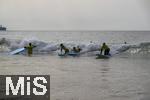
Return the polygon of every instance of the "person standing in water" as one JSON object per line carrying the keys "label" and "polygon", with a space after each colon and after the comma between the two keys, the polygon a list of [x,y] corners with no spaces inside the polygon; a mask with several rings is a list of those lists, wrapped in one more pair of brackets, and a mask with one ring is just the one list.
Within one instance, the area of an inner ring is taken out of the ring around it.
{"label": "person standing in water", "polygon": [[110,49],[106,44],[107,43],[103,43],[103,44],[100,50],[100,53],[101,55],[104,50],[104,55],[109,55]]}
{"label": "person standing in water", "polygon": [[27,49],[28,53],[28,56],[32,56],[33,50],[33,48],[37,47],[31,44],[33,43],[29,43],[29,45],[23,48]]}
{"label": "person standing in water", "polygon": [[67,48],[62,44],[60,44],[60,45],[61,54],[64,49],[65,53],[65,54],[69,53],[69,49]]}

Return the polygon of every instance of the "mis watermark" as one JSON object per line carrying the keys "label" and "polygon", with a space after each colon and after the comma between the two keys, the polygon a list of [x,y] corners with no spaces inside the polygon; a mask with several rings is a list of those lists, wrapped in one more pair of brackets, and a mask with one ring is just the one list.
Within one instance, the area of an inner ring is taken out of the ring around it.
{"label": "mis watermark", "polygon": [[0,75],[0,100],[2,99],[3,100],[3,99],[10,100],[8,99],[13,100],[11,99],[16,100],[50,100],[50,76],[48,75]]}

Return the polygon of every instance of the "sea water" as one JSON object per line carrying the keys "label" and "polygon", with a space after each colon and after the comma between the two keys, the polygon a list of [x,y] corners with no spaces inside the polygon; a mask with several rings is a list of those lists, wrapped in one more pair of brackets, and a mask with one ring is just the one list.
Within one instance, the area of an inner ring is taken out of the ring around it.
{"label": "sea water", "polygon": [[[88,32],[84,31],[61,31],[57,32],[47,31],[7,31],[5,32],[0,32],[0,39],[5,38],[5,42],[0,48],[0,74],[3,75],[21,75],[37,75],[46,74],[50,75],[51,79],[50,86],[51,86],[50,90],[51,100],[150,100],[150,39],[150,32],[144,32],[126,31],[122,32],[118,31],[109,32],[95,31]],[[59,43],[63,43],[70,49],[74,46],[79,46],[82,48],[81,55],[77,57],[58,57],[59,47]],[[33,57],[29,57],[25,54],[15,55],[10,55],[10,52],[18,48],[26,46],[30,42],[37,46],[34,51]],[[112,58],[108,59],[95,59],[101,44],[104,42],[107,43],[111,49]]]}

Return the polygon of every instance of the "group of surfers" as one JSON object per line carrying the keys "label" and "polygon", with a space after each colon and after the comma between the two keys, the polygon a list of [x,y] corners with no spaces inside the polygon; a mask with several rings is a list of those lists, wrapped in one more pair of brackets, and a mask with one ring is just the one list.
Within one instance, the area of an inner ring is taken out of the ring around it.
{"label": "group of surfers", "polygon": [[[101,54],[105,55],[109,55],[110,49],[107,44],[106,46],[106,44],[107,43],[103,43],[99,50],[100,50],[100,54],[103,55]],[[29,43],[29,45],[23,48],[26,48],[28,52],[28,56],[31,56],[33,51],[33,48],[37,47],[31,44],[33,43]],[[64,44],[60,44],[60,48],[61,54],[64,50],[64,54],[68,54],[70,51]],[[82,50],[78,45],[77,47],[73,47],[71,51],[75,53],[80,53],[81,49]]]}
{"label": "group of surfers", "polygon": [[[106,43],[103,43],[101,47],[100,45],[100,50],[99,48],[100,51],[101,56],[102,54],[105,55],[109,55],[110,49]],[[23,47],[26,49],[27,49],[28,56],[32,56],[33,50],[33,48],[37,47],[31,43],[29,43],[28,46]],[[60,44],[60,48],[61,54],[64,50],[64,54],[66,54],[70,52],[70,50],[62,43]],[[80,53],[81,49],[82,50],[78,45],[77,47],[73,47],[71,51],[72,52],[76,53]],[[7,43],[5,38],[2,38],[0,41],[0,45],[5,44],[3,43]]]}

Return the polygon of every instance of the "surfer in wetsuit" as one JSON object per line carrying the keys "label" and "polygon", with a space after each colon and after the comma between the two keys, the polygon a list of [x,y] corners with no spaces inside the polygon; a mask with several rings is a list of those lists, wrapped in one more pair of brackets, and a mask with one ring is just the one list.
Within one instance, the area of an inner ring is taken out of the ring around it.
{"label": "surfer in wetsuit", "polygon": [[81,49],[78,45],[77,47],[73,47],[72,51],[76,53],[78,53],[82,50]]}
{"label": "surfer in wetsuit", "polygon": [[80,52],[82,50],[78,45],[77,47],[77,51]]}
{"label": "surfer in wetsuit", "polygon": [[109,55],[110,49],[106,44],[107,43],[103,43],[103,44],[100,50],[100,53],[101,55],[104,50],[104,55]]}
{"label": "surfer in wetsuit", "polygon": [[5,38],[2,38],[0,41],[0,47],[1,49],[3,44],[4,45],[6,41]]}
{"label": "surfer in wetsuit", "polygon": [[4,39],[3,37],[0,41],[0,45],[3,45],[6,41],[5,37]]}
{"label": "surfer in wetsuit", "polygon": [[62,44],[60,44],[60,47],[61,53],[63,49],[65,52],[65,54],[69,53],[69,49],[67,48]]}
{"label": "surfer in wetsuit", "polygon": [[29,43],[29,46],[23,47],[28,50],[28,56],[32,56],[33,48],[37,46],[32,45],[32,43]]}
{"label": "surfer in wetsuit", "polygon": [[73,47],[72,51],[76,53],[78,52],[77,48],[75,47]]}

